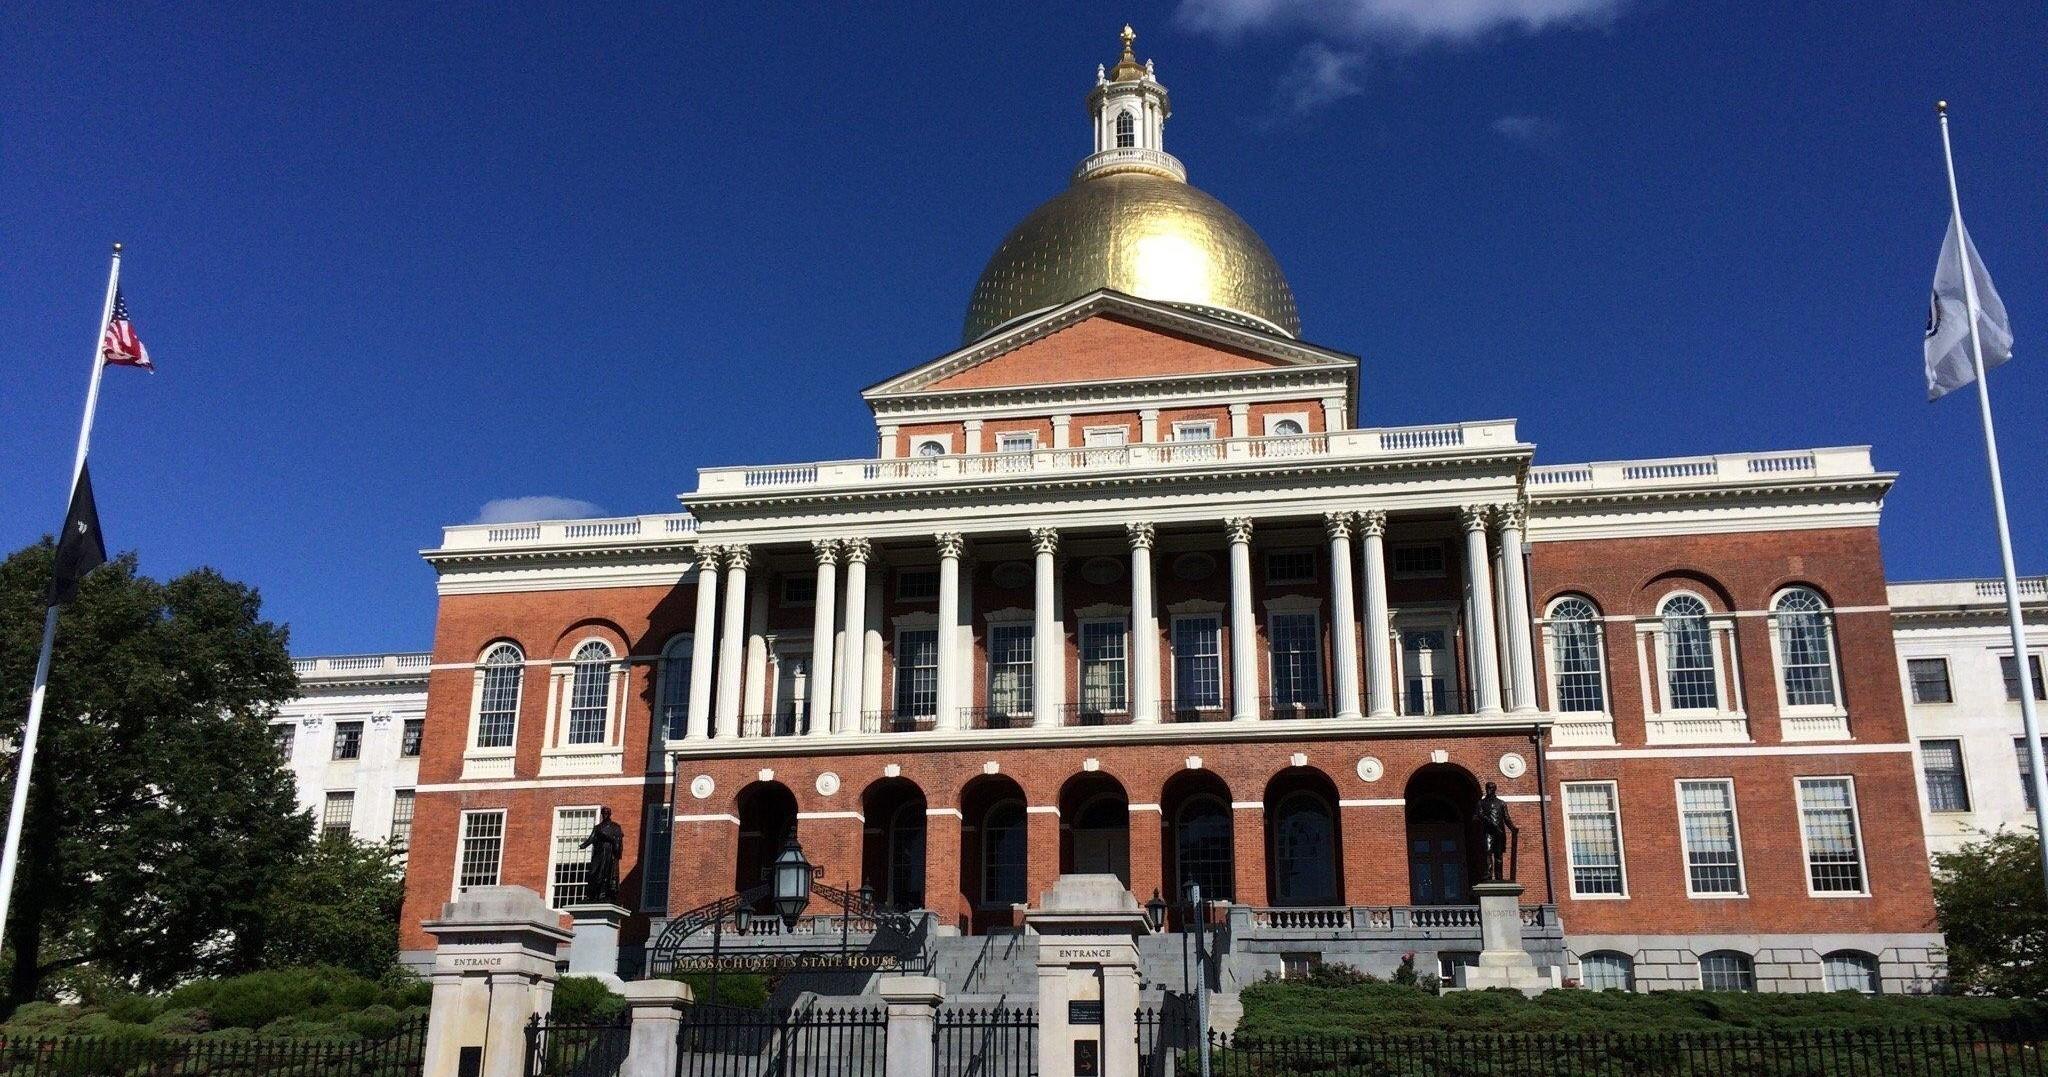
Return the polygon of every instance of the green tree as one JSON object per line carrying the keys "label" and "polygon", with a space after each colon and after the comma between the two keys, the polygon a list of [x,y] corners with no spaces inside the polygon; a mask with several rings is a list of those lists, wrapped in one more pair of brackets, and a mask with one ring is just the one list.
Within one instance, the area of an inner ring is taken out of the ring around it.
{"label": "green tree", "polygon": [[399,910],[403,895],[402,851],[389,842],[367,843],[343,836],[310,842],[303,854],[284,872],[274,890],[265,929],[264,965],[273,968],[322,965],[344,968],[374,981],[396,964]]}
{"label": "green tree", "polygon": [[[280,881],[309,844],[311,818],[298,812],[293,784],[275,749],[267,720],[297,690],[283,628],[261,619],[257,592],[204,568],[161,583],[138,574],[130,553],[93,572],[61,615],[12,911],[5,939],[11,960],[6,995],[14,1006],[35,998],[51,972],[87,964],[140,988],[155,990],[195,976],[256,969],[267,949],[265,930]],[[53,549],[47,538],[0,561],[0,739],[18,744],[38,648]],[[10,782],[14,755],[0,755]]]}
{"label": "green tree", "polygon": [[2048,998],[2048,892],[2044,892],[2038,835],[2028,832],[2001,831],[1934,857],[1934,890],[1939,921],[1947,940],[1950,976],[1956,987],[2015,997]]}

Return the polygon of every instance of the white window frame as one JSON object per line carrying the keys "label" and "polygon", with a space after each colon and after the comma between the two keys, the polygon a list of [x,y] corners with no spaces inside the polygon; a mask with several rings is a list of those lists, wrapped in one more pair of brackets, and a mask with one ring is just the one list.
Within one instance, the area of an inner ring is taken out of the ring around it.
{"label": "white window frame", "polygon": [[[1750,741],[1738,649],[1734,641],[1735,618],[1697,591],[1680,589],[1659,598],[1653,615],[1637,622],[1638,657],[1645,707],[1646,741],[1651,744],[1688,743],[1746,743]],[[1674,707],[1666,616],[1669,605],[1682,596],[1701,603],[1716,696],[1714,708]]]}
{"label": "white window frame", "polygon": [[[1970,771],[1967,751],[1963,750],[1966,741],[1961,735],[1918,737],[1914,743],[1915,760],[1922,791],[1929,815],[1960,816],[1972,814],[1976,808],[1975,784]],[[1933,808],[1931,792],[1927,783],[1927,770],[1924,746],[1931,742],[1946,742],[1956,744],[1957,770],[1961,780],[1963,799],[1966,806],[1959,810]]]}
{"label": "white window frame", "polygon": [[1636,980],[1634,974],[1634,954],[1611,948],[1602,948],[1579,955],[1578,959],[1581,967],[1580,986],[1590,990],[1605,990],[1610,988],[1593,988],[1584,971],[1589,959],[1607,956],[1619,958],[1624,964],[1625,974],[1625,982],[1618,990],[1633,993],[1636,989]]}
{"label": "white window frame", "polygon": [[1043,690],[1035,663],[1035,623],[1030,617],[990,617],[986,623],[985,649],[986,653],[986,672],[982,702],[986,713],[993,715],[997,706],[995,702],[997,660],[994,636],[998,630],[1022,629],[1033,642],[1032,651],[1033,657],[1022,664],[1031,672],[1029,700],[1023,711],[1005,712],[1004,718],[1026,717],[1036,713],[1039,693]]}
{"label": "white window frame", "polygon": [[1133,674],[1133,651],[1128,618],[1121,616],[1083,618],[1077,621],[1075,629],[1076,662],[1075,671],[1075,701],[1077,709],[1085,710],[1088,705],[1085,695],[1085,673],[1088,663],[1084,637],[1087,628],[1092,625],[1112,625],[1116,634],[1122,638],[1121,656],[1115,661],[1122,666],[1123,691],[1121,700],[1105,706],[1099,711],[1086,712],[1113,715],[1129,714],[1133,708],[1134,679]]}
{"label": "white window frame", "polygon": [[[1539,625],[1544,656],[1545,689],[1549,712],[1557,717],[1551,730],[1554,743],[1573,746],[1615,744],[1613,713],[1614,700],[1606,649],[1605,618],[1598,604],[1585,595],[1574,592],[1561,595],[1551,600]],[[1595,711],[1567,711],[1562,709],[1560,682],[1562,669],[1560,625],[1581,623],[1576,619],[1560,619],[1555,615],[1559,606],[1571,601],[1582,602],[1594,612],[1590,622],[1596,659],[1596,670],[1602,706]]]}
{"label": "white window frame", "polygon": [[[1289,412],[1268,414],[1262,417],[1261,431],[1264,435],[1270,437],[1304,437],[1314,433],[1311,427],[1309,412]],[[1292,434],[1280,434],[1274,428],[1283,421],[1293,421],[1299,425],[1300,432]]]}
{"label": "white window frame", "polygon": [[1312,598],[1281,598],[1267,602],[1265,633],[1266,684],[1271,693],[1270,707],[1278,714],[1277,642],[1279,637],[1274,624],[1278,618],[1304,616],[1311,619],[1309,654],[1313,657],[1317,690],[1314,698],[1296,702],[1309,704],[1307,710],[1314,712],[1319,706],[1324,714],[1331,713],[1330,699],[1332,690],[1325,655],[1325,626],[1322,620],[1320,601]]}
{"label": "white window frame", "polygon": [[352,837],[355,832],[354,824],[356,817],[357,796],[354,790],[328,790],[323,795],[319,837],[324,840],[330,838],[332,829],[331,810],[337,802],[346,804],[348,817],[340,836]]}
{"label": "white window frame", "polygon": [[[1681,852],[1681,865],[1688,898],[1706,900],[1735,900],[1748,898],[1750,877],[1747,867],[1740,827],[1739,804],[1734,782],[1731,776],[1676,777],[1673,785]],[[1683,795],[1684,784],[1719,783],[1727,786],[1730,822],[1740,889],[1734,892],[1702,892],[1694,889],[1691,871],[1691,851],[1685,824],[1686,807]]]}
{"label": "white window frame", "polygon": [[[513,641],[500,639],[493,641],[484,647],[475,660],[471,702],[464,752],[463,778],[508,778],[512,776],[514,759],[516,754],[529,664],[523,647]],[[479,746],[486,676],[489,669],[488,660],[501,648],[509,648],[516,659],[510,665],[518,670],[518,681],[514,689],[511,712],[513,721],[509,743],[502,746]]]}
{"label": "white window frame", "polygon": [[[623,772],[623,717],[629,660],[612,641],[596,634],[578,639],[567,651],[567,657],[553,661],[549,681],[549,718],[540,758],[540,773],[544,776],[571,774],[613,774]],[[571,712],[574,705],[574,680],[580,663],[575,656],[593,643],[602,645],[609,655],[604,685],[604,727],[599,741],[579,744],[569,743]]]}
{"label": "white window frame", "polygon": [[[1878,956],[1868,951],[1844,948],[1821,953],[1820,957],[1823,990],[1830,993],[1853,989],[1857,994],[1874,995],[1883,993],[1882,963]],[[1851,989],[1830,986],[1828,982],[1828,961],[1845,957],[1852,957],[1861,961],[1867,961],[1871,980],[1875,981],[1875,987],[1858,987]]]}
{"label": "white window frame", "polygon": [[[2044,684],[2048,683],[2048,652],[2029,648],[2027,652],[2027,660],[2023,662],[2016,661],[2016,666],[2019,670],[2019,690],[2025,692],[2033,689],[2032,676],[2036,662],[2041,665]],[[2007,695],[2003,675],[2003,662],[2014,657],[2013,650],[2008,646],[1993,651],[2000,673],[2000,699],[2016,712],[2020,703],[2018,697]],[[2035,702],[2044,702],[2043,695],[2036,693]]]}
{"label": "white window frame", "polygon": [[[549,852],[545,880],[545,897],[549,908],[558,910],[568,907],[558,903],[556,894],[557,878],[556,872],[560,862],[563,816],[569,812],[587,812],[591,814],[593,829],[601,820],[601,806],[593,804],[570,804],[553,806],[548,843]],[[586,897],[588,897],[588,878],[586,874]]]}
{"label": "white window frame", "polygon": [[928,613],[920,617],[925,623],[900,624],[895,628],[889,658],[891,666],[890,675],[891,692],[886,710],[897,718],[908,717],[906,713],[896,707],[897,700],[901,698],[901,688],[906,674],[922,667],[905,665],[907,650],[903,638],[909,633],[930,633],[934,635],[932,658],[933,695],[932,710],[927,714],[919,713],[918,717],[936,717],[940,706],[937,694],[937,671],[945,638],[943,628],[932,620]]}
{"label": "white window frame", "polygon": [[[1083,428],[1082,448],[1124,448],[1130,443],[1130,430],[1125,424],[1088,426]],[[1114,435],[1114,440],[1097,440],[1108,435]]]}
{"label": "white window frame", "polygon": [[1756,955],[1732,948],[1722,948],[1700,954],[1696,966],[1699,976],[1699,985],[1701,990],[1729,990],[1724,988],[1708,988],[1705,984],[1704,958],[1726,955],[1733,955],[1743,958],[1746,964],[1749,987],[1745,990],[1738,990],[1734,993],[1756,993],[1758,989],[1756,974]]}
{"label": "white window frame", "polygon": [[[354,766],[362,762],[367,740],[369,721],[367,716],[358,714],[339,717],[331,721],[332,733],[329,739],[328,765]],[[354,754],[347,756],[338,756],[343,737],[344,727],[354,726]]]}
{"label": "white window frame", "polygon": [[1180,638],[1179,626],[1182,622],[1195,621],[1208,622],[1213,628],[1213,637],[1216,643],[1215,659],[1217,664],[1217,699],[1214,705],[1188,707],[1188,713],[1225,712],[1231,706],[1228,679],[1228,655],[1223,643],[1224,618],[1221,612],[1190,612],[1172,615],[1169,619],[1168,652],[1168,696],[1165,708],[1174,715],[1182,712],[1178,683],[1179,669],[1179,654],[1175,642]]}
{"label": "white window frame", "polygon": [[[418,798],[416,788],[405,787],[394,790],[391,819],[387,827],[387,840],[399,842],[398,848],[405,849],[410,847],[413,828],[417,821]],[[403,803],[410,805],[409,813],[403,820],[399,818],[398,806]],[[402,821],[405,827],[405,834],[401,842],[397,829]]]}
{"label": "white window frame", "polygon": [[[951,435],[918,435],[912,437],[908,449],[908,454],[911,459],[929,459],[939,456],[949,455],[953,452]],[[936,446],[939,451],[928,455],[922,451],[926,446]]]}
{"label": "white window frame", "polygon": [[[1580,780],[1560,783],[1559,801],[1564,820],[1564,834],[1567,856],[1567,868],[1569,889],[1574,900],[1626,900],[1631,896],[1629,890],[1631,874],[1628,868],[1618,782],[1611,779]],[[1577,887],[1576,870],[1578,866],[1571,838],[1572,816],[1568,791],[1572,786],[1606,786],[1612,798],[1612,814],[1620,888],[1619,893],[1582,893]]]}
{"label": "white window frame", "polygon": [[684,730],[687,735],[690,683],[697,675],[694,665],[694,632],[685,631],[676,633],[665,642],[656,663],[655,680],[655,712],[651,719],[661,724],[661,733],[665,746],[683,744],[688,739],[671,737],[667,711],[670,704],[668,699],[670,678],[678,660],[689,665],[691,674],[684,681],[680,695],[680,704],[684,710]]}
{"label": "white window frame", "polygon": [[[1034,451],[1039,447],[1037,441],[1037,432],[1033,430],[1013,430],[996,432],[993,436],[996,453],[1017,453]],[[1021,446],[1006,447],[1006,443],[1014,439],[1027,439],[1029,443]]]}
{"label": "white window frame", "polygon": [[471,884],[475,886],[494,886],[503,883],[505,852],[509,844],[509,823],[508,810],[504,808],[465,810],[460,813],[456,835],[457,845],[451,880],[451,893],[458,896],[468,889],[461,883],[467,843],[469,839],[469,822],[472,817],[495,815],[499,817],[498,849],[492,881]]}
{"label": "white window frame", "polygon": [[[1862,832],[1862,820],[1859,797],[1854,776],[1844,774],[1794,775],[1794,806],[1801,847],[1801,867],[1808,895],[1813,898],[1828,899],[1840,898],[1855,899],[1869,898],[1872,894],[1869,854]],[[1806,820],[1807,809],[1803,797],[1804,786],[1808,783],[1840,781],[1846,784],[1853,836],[1856,844],[1857,865],[1861,886],[1858,891],[1822,891],[1814,889],[1810,844],[1807,833]]]}
{"label": "white window frame", "polygon": [[[1772,595],[1767,619],[1775,689],[1781,714],[1791,717],[1847,717],[1842,687],[1841,663],[1834,607],[1818,589],[1802,584],[1782,588]],[[1811,594],[1823,604],[1818,614],[1823,635],[1833,703],[1794,705],[1790,703],[1781,622],[1785,615],[1779,610],[1780,603],[1793,593],[1803,591]],[[1840,735],[1846,737],[1847,730],[1844,724]],[[1811,737],[1793,737],[1788,739],[1819,739]]]}
{"label": "white window frame", "polygon": [[[1901,670],[1905,700],[1908,706],[1954,706],[1956,702],[1954,667],[1948,655],[1914,655],[1908,654],[1901,657]],[[1912,663],[1926,661],[1939,662],[1943,669],[1943,679],[1949,698],[1944,701],[1920,701],[1916,699],[1912,674]]]}
{"label": "white window frame", "polygon": [[1171,422],[1172,440],[1176,442],[1192,441],[1194,442],[1218,440],[1219,422],[1214,419],[1201,419],[1197,420],[1179,420]]}

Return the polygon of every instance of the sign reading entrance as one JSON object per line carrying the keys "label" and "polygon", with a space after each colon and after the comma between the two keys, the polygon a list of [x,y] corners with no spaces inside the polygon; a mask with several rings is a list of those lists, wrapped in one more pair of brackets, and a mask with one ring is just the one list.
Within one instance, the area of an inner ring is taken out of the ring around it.
{"label": "sign reading entrance", "polygon": [[1104,1005],[1100,1000],[1087,1001],[1073,1000],[1068,1002],[1068,1024],[1073,1025],[1098,1026],[1103,1025]]}
{"label": "sign reading entrance", "polygon": [[898,972],[906,968],[903,955],[889,952],[821,950],[785,951],[747,951],[722,953],[717,955],[692,953],[675,955],[670,963],[674,972],[752,972],[831,971]]}

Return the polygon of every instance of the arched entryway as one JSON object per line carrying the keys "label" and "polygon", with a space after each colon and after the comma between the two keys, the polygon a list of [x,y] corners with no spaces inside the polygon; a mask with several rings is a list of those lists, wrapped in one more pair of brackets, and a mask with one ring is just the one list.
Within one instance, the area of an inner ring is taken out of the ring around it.
{"label": "arched entryway", "polygon": [[1113,874],[1129,887],[1129,803],[1123,786],[1114,778],[1097,770],[1074,776],[1065,783],[1060,793],[1060,862],[1062,873]]}
{"label": "arched entryway", "polygon": [[1341,827],[1335,786],[1323,772],[1310,767],[1297,767],[1281,772],[1267,786],[1264,802],[1267,847],[1268,903],[1274,906],[1291,907],[1343,904],[1343,881]]}
{"label": "arched entryway", "polygon": [[881,908],[906,912],[925,906],[925,882],[927,802],[922,790],[914,783],[901,777],[873,782],[862,795],[862,807],[865,820],[862,863],[862,885],[870,889]]}
{"label": "arched entryway", "polygon": [[795,834],[797,806],[794,796],[781,782],[754,782],[741,790],[734,801],[739,820],[738,837],[734,866],[734,886],[736,892],[767,881],[770,868],[786,841]]}
{"label": "arched entryway", "polygon": [[1013,905],[1027,902],[1030,854],[1026,802],[1018,783],[1004,776],[983,776],[970,783],[961,793],[962,830],[961,891],[970,904],[972,929],[976,933],[1015,927]]}
{"label": "arched entryway", "polygon": [[1406,834],[1412,903],[1418,905],[1458,905],[1471,903],[1470,884],[1474,877],[1474,843],[1471,839],[1472,819],[1480,794],[1478,783],[1470,772],[1453,764],[1430,764],[1416,770],[1405,787]]}
{"label": "arched entryway", "polygon": [[1162,789],[1161,805],[1165,839],[1162,844],[1163,875],[1168,892],[1161,895],[1169,902],[1176,926],[1181,919],[1179,911],[1190,882],[1199,883],[1205,900],[1235,901],[1234,825],[1229,791],[1221,779],[1208,770],[1190,770],[1178,773]]}

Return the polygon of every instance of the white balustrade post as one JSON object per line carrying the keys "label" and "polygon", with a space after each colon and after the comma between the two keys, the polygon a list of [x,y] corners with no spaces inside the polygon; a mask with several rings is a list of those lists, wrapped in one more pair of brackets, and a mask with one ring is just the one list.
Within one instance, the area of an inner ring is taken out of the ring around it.
{"label": "white balustrade post", "polygon": [[716,721],[720,736],[737,737],[741,701],[747,577],[752,552],[744,544],[725,548],[726,578],[717,677]]}
{"label": "white balustrade post", "polygon": [[1361,687],[1358,655],[1356,607],[1351,566],[1351,515],[1346,512],[1324,513],[1324,523],[1330,546],[1332,609],[1332,644],[1336,685],[1336,716],[1340,719],[1360,718]]}
{"label": "white balustrade post", "polygon": [[1062,626],[1056,609],[1057,595],[1056,557],[1060,533],[1054,528],[1033,528],[1030,535],[1035,554],[1034,594],[1033,699],[1034,725],[1042,729],[1060,725],[1062,707],[1065,702],[1064,669],[1065,648]]}
{"label": "white balustrade post", "polygon": [[1373,717],[1394,717],[1395,684],[1391,656],[1391,625],[1387,594],[1384,537],[1388,517],[1383,510],[1367,510],[1357,514],[1356,525],[1361,538],[1366,612],[1364,628],[1368,694],[1368,712]]}
{"label": "white balustrade post", "polygon": [[1131,711],[1133,724],[1146,725],[1159,723],[1161,698],[1160,685],[1159,633],[1154,594],[1152,552],[1155,541],[1155,525],[1149,522],[1132,522],[1125,525],[1130,546],[1131,600],[1132,607],[1131,626]]}
{"label": "white balustrade post", "polygon": [[959,727],[959,682],[962,669],[955,638],[960,596],[960,561],[964,548],[964,538],[959,532],[941,532],[934,537],[939,552],[938,613],[936,636],[936,693],[934,729],[953,730]]}
{"label": "white balustrade post", "polygon": [[1494,639],[1495,614],[1486,524],[1491,514],[1489,507],[1473,505],[1460,508],[1460,521],[1465,537],[1465,565],[1467,573],[1467,613],[1468,651],[1473,661],[1475,711],[1481,715],[1497,715],[1502,713],[1498,648]]}
{"label": "white balustrade post", "polygon": [[701,741],[708,736],[712,700],[714,643],[722,550],[717,545],[705,545],[698,548],[696,581],[697,591],[686,734],[688,740]]}
{"label": "white balustrade post", "polygon": [[1255,720],[1258,716],[1259,687],[1257,669],[1256,619],[1252,604],[1250,546],[1253,524],[1249,518],[1237,517],[1224,520],[1229,540],[1232,703],[1232,717],[1237,720]]}
{"label": "white balustrade post", "polygon": [[864,693],[863,689],[867,582],[867,564],[872,552],[871,542],[863,537],[843,541],[846,566],[842,654],[841,659],[840,720],[836,731],[842,734],[858,734],[861,730],[861,710]]}
{"label": "white balustrade post", "polygon": [[835,669],[833,658],[834,621],[839,544],[836,540],[820,539],[812,542],[817,564],[815,584],[811,666],[809,680],[809,735],[827,736],[831,732],[832,704]]}
{"label": "white balustrade post", "polygon": [[1521,504],[1505,504],[1495,508],[1494,523],[1499,532],[1504,596],[1507,618],[1510,697],[1509,706],[1515,713],[1528,713],[1537,710],[1534,667],[1531,603],[1524,561],[1524,538],[1526,510]]}

